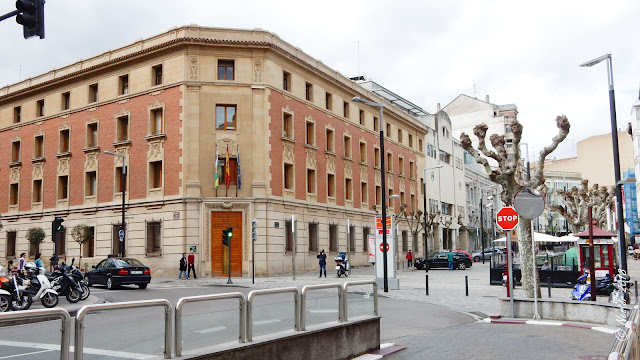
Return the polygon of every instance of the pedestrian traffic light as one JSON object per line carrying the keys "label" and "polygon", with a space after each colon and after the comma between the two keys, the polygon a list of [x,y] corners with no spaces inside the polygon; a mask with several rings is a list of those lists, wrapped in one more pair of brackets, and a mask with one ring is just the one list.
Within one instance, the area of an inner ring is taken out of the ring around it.
{"label": "pedestrian traffic light", "polygon": [[16,9],[20,12],[16,17],[16,22],[23,25],[23,35],[25,39],[35,36],[39,36],[42,40],[45,36],[44,31],[44,8],[45,0],[16,0]]}
{"label": "pedestrian traffic light", "polygon": [[257,219],[253,219],[252,222],[252,241],[256,241],[258,239],[257,224]]}
{"label": "pedestrian traffic light", "polygon": [[57,236],[57,232],[58,232],[64,229],[64,227],[62,224],[63,221],[64,223],[64,219],[60,217],[55,217],[55,218],[52,222],[52,241],[56,243]]}

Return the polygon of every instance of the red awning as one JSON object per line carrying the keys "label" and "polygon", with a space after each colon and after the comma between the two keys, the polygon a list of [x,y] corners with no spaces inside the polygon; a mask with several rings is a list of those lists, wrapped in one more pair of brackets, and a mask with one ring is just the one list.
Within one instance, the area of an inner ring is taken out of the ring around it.
{"label": "red awning", "polygon": [[[593,227],[593,237],[596,238],[608,238],[617,237],[617,234],[610,233],[606,231],[600,229],[596,227]],[[573,234],[573,236],[588,239],[589,237],[589,232],[590,231],[586,230],[579,233]]]}

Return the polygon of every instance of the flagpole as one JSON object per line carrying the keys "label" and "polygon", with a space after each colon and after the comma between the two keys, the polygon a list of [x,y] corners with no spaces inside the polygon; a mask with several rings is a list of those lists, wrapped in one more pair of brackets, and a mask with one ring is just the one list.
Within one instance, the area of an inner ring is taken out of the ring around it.
{"label": "flagpole", "polygon": [[228,192],[230,181],[230,170],[229,151],[229,147],[227,144],[227,151],[225,165],[225,177],[226,193],[225,197],[228,197]]}
{"label": "flagpole", "polygon": [[239,184],[238,180],[239,178],[239,174],[238,170],[239,166],[239,145],[237,145],[237,161],[236,180],[236,197],[238,197],[238,192]]}

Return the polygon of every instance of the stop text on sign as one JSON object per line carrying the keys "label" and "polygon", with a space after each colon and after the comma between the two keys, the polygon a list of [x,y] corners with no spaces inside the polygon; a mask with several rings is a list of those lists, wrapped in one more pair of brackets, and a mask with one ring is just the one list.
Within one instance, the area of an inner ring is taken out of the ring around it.
{"label": "stop text on sign", "polygon": [[498,216],[497,219],[498,222],[503,222],[503,221],[507,222],[519,220],[517,215],[504,215],[502,216]]}

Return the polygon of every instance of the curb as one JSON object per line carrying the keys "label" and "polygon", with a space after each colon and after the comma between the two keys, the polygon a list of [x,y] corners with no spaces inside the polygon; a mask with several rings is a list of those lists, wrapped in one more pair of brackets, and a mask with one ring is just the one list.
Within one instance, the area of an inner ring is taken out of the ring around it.
{"label": "curb", "polygon": [[562,326],[579,328],[598,331],[610,334],[615,334],[618,329],[616,328],[605,326],[597,326],[581,323],[567,323],[558,321],[548,320],[538,320],[516,319],[510,318],[506,319],[495,317],[481,319],[484,323],[507,324],[520,324],[531,325],[554,326]]}
{"label": "curb", "polygon": [[380,345],[380,349],[357,357],[351,360],[376,360],[381,359],[384,357],[406,349],[406,347],[404,346],[392,343],[385,343]]}

